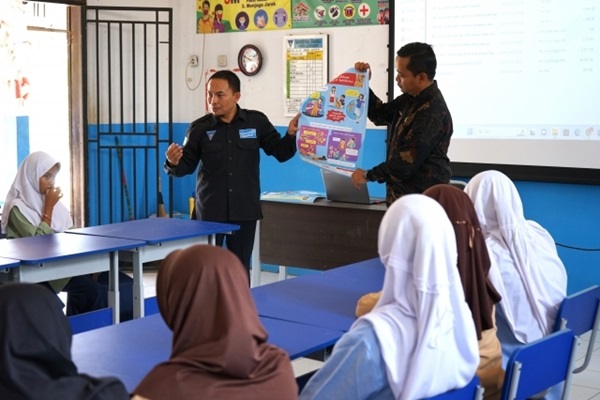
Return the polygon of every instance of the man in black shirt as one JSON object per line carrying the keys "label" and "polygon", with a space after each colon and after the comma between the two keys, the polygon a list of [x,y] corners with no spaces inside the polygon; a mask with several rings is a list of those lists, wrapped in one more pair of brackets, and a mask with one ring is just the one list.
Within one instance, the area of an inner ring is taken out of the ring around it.
{"label": "man in black shirt", "polygon": [[298,114],[290,121],[286,135],[282,137],[264,114],[258,111],[242,109],[237,103],[241,95],[239,78],[231,71],[223,70],[215,73],[209,78],[207,85],[207,101],[213,111],[191,123],[187,131],[183,147],[175,143],[171,144],[167,150],[164,168],[167,174],[178,177],[193,173],[200,163],[197,176],[195,212],[197,218],[201,220],[232,223],[240,226],[240,230],[230,235],[216,235],[216,244],[221,246],[225,243],[227,248],[237,255],[249,271],[257,220],[261,219],[259,168],[261,147],[267,155],[273,156],[281,163],[293,157],[296,151],[295,135],[298,130]]}

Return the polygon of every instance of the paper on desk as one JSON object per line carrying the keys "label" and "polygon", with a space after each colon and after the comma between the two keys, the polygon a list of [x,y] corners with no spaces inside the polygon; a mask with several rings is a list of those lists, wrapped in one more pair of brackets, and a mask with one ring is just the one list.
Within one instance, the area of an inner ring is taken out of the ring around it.
{"label": "paper on desk", "polygon": [[276,192],[270,191],[263,192],[261,195],[261,200],[272,200],[284,202],[297,203],[313,203],[319,199],[323,199],[326,197],[324,193],[302,190],[298,190],[294,191],[280,191]]}

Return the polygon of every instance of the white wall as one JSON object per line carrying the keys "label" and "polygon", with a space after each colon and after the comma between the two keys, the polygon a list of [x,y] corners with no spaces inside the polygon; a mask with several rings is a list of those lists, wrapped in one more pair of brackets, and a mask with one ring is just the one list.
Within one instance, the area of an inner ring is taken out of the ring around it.
{"label": "white wall", "polygon": [[[174,122],[190,122],[205,113],[205,95],[204,91],[205,75],[202,71],[206,71],[212,68],[217,69],[217,56],[225,55],[228,61],[227,68],[232,69],[237,67],[237,56],[240,49],[244,44],[251,43],[259,46],[265,60],[263,67],[259,74],[253,77],[240,76],[242,81],[242,96],[240,102],[242,107],[260,110],[268,115],[274,125],[287,125],[289,118],[283,116],[283,37],[287,35],[329,34],[329,75],[331,79],[353,66],[356,61],[365,61],[370,63],[373,69],[373,75],[371,86],[380,97],[385,98],[387,88],[388,44],[388,27],[378,25],[346,28],[311,29],[214,34],[196,34],[195,0],[148,0],[142,5],[148,7],[173,7],[174,44],[173,59],[174,111]],[[141,6],[140,1],[102,0],[88,0],[88,5]],[[200,56],[200,67],[187,67],[190,55]],[[186,69],[188,78],[193,80],[187,83],[193,88],[203,79],[196,90],[190,90],[186,84]]]}

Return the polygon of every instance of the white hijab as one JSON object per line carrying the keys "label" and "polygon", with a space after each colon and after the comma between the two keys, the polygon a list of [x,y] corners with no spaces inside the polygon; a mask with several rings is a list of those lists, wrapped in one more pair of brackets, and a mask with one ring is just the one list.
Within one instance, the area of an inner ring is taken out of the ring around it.
{"label": "white hijab", "polygon": [[392,204],[385,214],[380,226],[378,241],[379,255],[386,269],[381,296],[373,311],[360,318],[371,322],[380,345],[389,383],[396,399],[413,399],[429,397],[465,385],[474,377],[479,361],[478,343],[474,323],[466,301],[457,268],[457,249],[454,231],[444,209],[434,200],[426,196],[415,194],[403,196]]}
{"label": "white hijab", "polygon": [[[554,241],[548,232],[536,222],[525,220],[522,202],[514,184],[507,176],[498,171],[485,171],[474,176],[464,190],[473,201],[490,253],[492,264],[490,279],[502,297],[500,304],[514,335],[521,343],[528,343],[538,339],[552,332],[557,310],[566,295],[567,275],[564,266],[557,253]],[[525,301],[530,307],[524,306]]]}
{"label": "white hijab", "polygon": [[[40,151],[29,154],[19,167],[17,174],[6,197],[1,227],[3,233],[6,233],[10,212],[13,207],[17,207],[33,226],[37,226],[41,223],[44,204],[45,194],[41,193],[39,189],[39,179],[54,166],[57,165],[60,171],[60,163],[47,153]],[[54,207],[52,217],[51,228],[56,232],[62,232],[74,226],[68,209],[59,201]]]}

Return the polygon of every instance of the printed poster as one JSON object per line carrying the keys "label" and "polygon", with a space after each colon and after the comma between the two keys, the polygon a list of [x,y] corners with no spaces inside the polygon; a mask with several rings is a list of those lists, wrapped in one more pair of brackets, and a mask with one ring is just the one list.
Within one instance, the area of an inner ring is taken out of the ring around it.
{"label": "printed poster", "polygon": [[196,0],[196,16],[197,22],[196,33],[219,33],[287,29],[291,29],[291,19],[289,13],[291,0]]}
{"label": "printed poster", "polygon": [[373,25],[388,25],[390,18],[389,0],[331,0],[327,1],[307,0],[292,0],[292,28],[339,27]]}
{"label": "printed poster", "polygon": [[287,116],[295,116],[305,98],[324,86],[328,79],[328,39],[327,35],[320,34],[316,35],[296,35],[284,37],[284,95],[285,99],[284,108],[284,114]]}
{"label": "printed poster", "polygon": [[313,93],[305,99],[300,108],[299,130],[297,136],[297,146],[299,155],[302,160],[318,167],[330,170],[341,174],[350,176],[354,170],[362,165],[366,128],[369,92],[368,77],[368,72],[359,72],[351,68],[331,81],[322,89]]}

